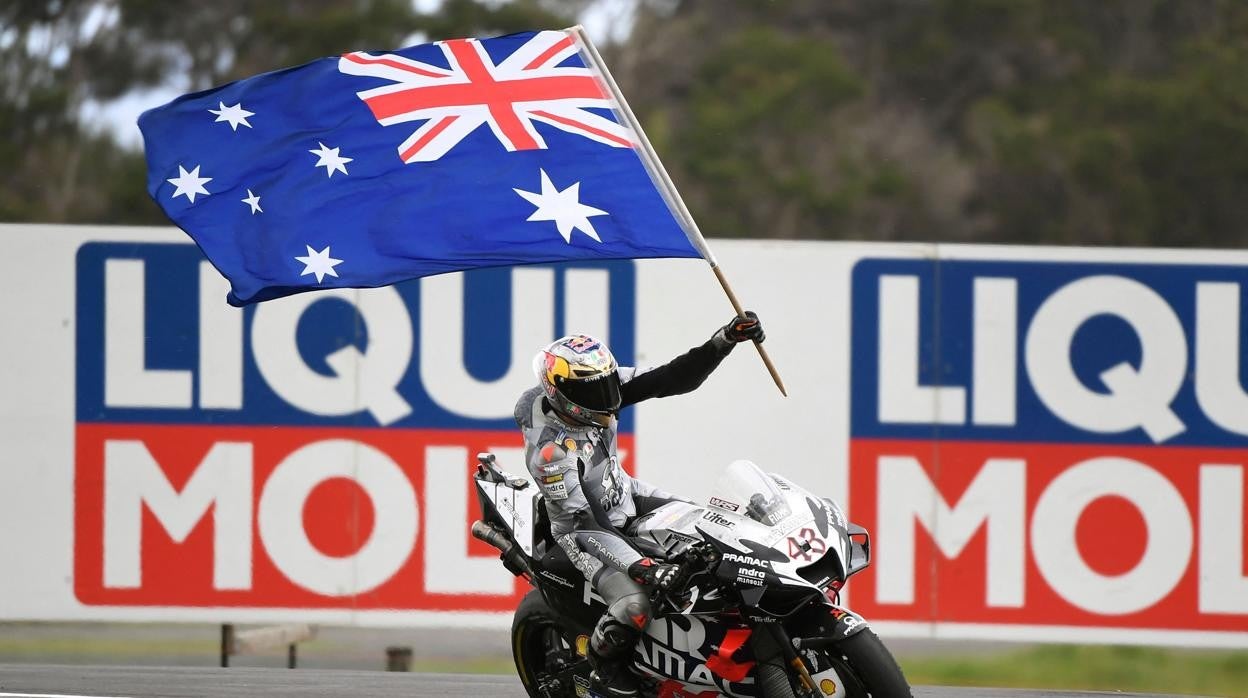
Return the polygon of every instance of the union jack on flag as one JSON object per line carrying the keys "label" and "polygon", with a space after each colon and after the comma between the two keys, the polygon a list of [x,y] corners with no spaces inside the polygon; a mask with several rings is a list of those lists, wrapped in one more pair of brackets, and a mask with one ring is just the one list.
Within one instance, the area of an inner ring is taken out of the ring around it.
{"label": "union jack on flag", "polygon": [[609,110],[614,106],[589,67],[562,64],[578,52],[572,37],[555,31],[538,33],[496,65],[482,42],[467,38],[438,43],[449,69],[394,54],[374,56],[361,52],[347,53],[338,60],[341,73],[385,79],[393,84],[358,92],[380,123],[387,126],[416,121],[424,121],[398,148],[401,159],[408,163],[437,160],[484,123],[508,151],[547,148],[541,132],[535,127],[534,120],[615,147],[631,147],[630,131],[615,121],[587,110],[594,108]]}
{"label": "union jack on flag", "polygon": [[486,39],[455,39],[388,52],[352,52],[187,95],[144,113],[138,122],[145,138],[149,193],[231,283],[230,304],[241,305],[319,288],[381,286],[416,277],[482,267],[578,260],[700,256],[639,155],[638,136],[616,116],[619,106],[604,87],[605,77],[570,31],[543,31]]}

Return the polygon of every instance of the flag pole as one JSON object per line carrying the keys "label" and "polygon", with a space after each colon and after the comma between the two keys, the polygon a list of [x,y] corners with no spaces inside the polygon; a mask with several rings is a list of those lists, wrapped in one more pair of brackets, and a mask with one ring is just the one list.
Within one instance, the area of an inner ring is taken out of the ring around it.
{"label": "flag pole", "polygon": [[[643,164],[669,207],[677,216],[688,239],[707,262],[736,313],[743,316],[744,310],[691,214],[625,98],[584,28],[580,24],[566,30],[576,41],[583,60],[597,70],[617,105],[619,114],[636,135]],[[755,341],[754,345],[781,394],[787,397],[787,391],[765,348]]]}

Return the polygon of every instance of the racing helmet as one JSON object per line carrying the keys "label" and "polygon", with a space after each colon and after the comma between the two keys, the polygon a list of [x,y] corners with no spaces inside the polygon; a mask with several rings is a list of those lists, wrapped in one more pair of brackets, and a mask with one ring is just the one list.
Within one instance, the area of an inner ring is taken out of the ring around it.
{"label": "racing helmet", "polygon": [[604,427],[609,426],[621,403],[620,381],[615,358],[605,344],[587,335],[579,334],[564,337],[550,344],[537,354],[534,360],[534,370],[552,407],[569,422]]}

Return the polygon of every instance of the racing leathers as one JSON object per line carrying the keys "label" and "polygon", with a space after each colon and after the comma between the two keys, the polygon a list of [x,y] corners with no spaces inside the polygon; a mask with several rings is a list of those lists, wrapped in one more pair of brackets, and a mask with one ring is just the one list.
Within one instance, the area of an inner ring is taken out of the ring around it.
{"label": "racing leathers", "polygon": [[[516,421],[524,433],[526,466],[543,493],[553,536],[579,571],[587,578],[609,607],[590,637],[591,659],[618,662],[627,657],[652,617],[648,594],[636,580],[637,571],[652,564],[621,534],[631,520],[676,498],[654,486],[632,477],[621,468],[617,450],[618,420],[613,416],[608,427],[569,424],[552,408],[539,386],[521,395],[515,410]],[[619,367],[621,408],[651,398],[677,395],[697,389],[736,344],[721,331],[703,344],[657,368],[642,370],[629,367]]]}

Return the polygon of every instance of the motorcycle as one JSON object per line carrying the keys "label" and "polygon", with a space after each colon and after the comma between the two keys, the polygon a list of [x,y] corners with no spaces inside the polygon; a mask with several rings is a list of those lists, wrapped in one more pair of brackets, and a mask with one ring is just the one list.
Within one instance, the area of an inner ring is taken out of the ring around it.
{"label": "motorcycle", "polygon": [[[862,617],[839,604],[839,594],[848,578],[870,563],[870,539],[866,529],[849,522],[834,500],[817,497],[779,475],[765,473],[750,461],[736,461],[727,468],[705,506],[675,500],[631,520],[623,532],[644,555],[682,565],[684,583],[653,596],[654,618],[637,644],[630,669],[639,676],[643,694],[652,698],[709,698],[720,696],[775,698],[910,698],[910,686],[888,650]],[[483,517],[472,525],[472,535],[498,549],[505,568],[533,585],[514,613],[511,635],[515,667],[530,698],[594,697],[587,655],[590,632],[607,607],[552,537],[542,494],[528,480],[502,472],[492,454],[482,453],[473,476]]]}

